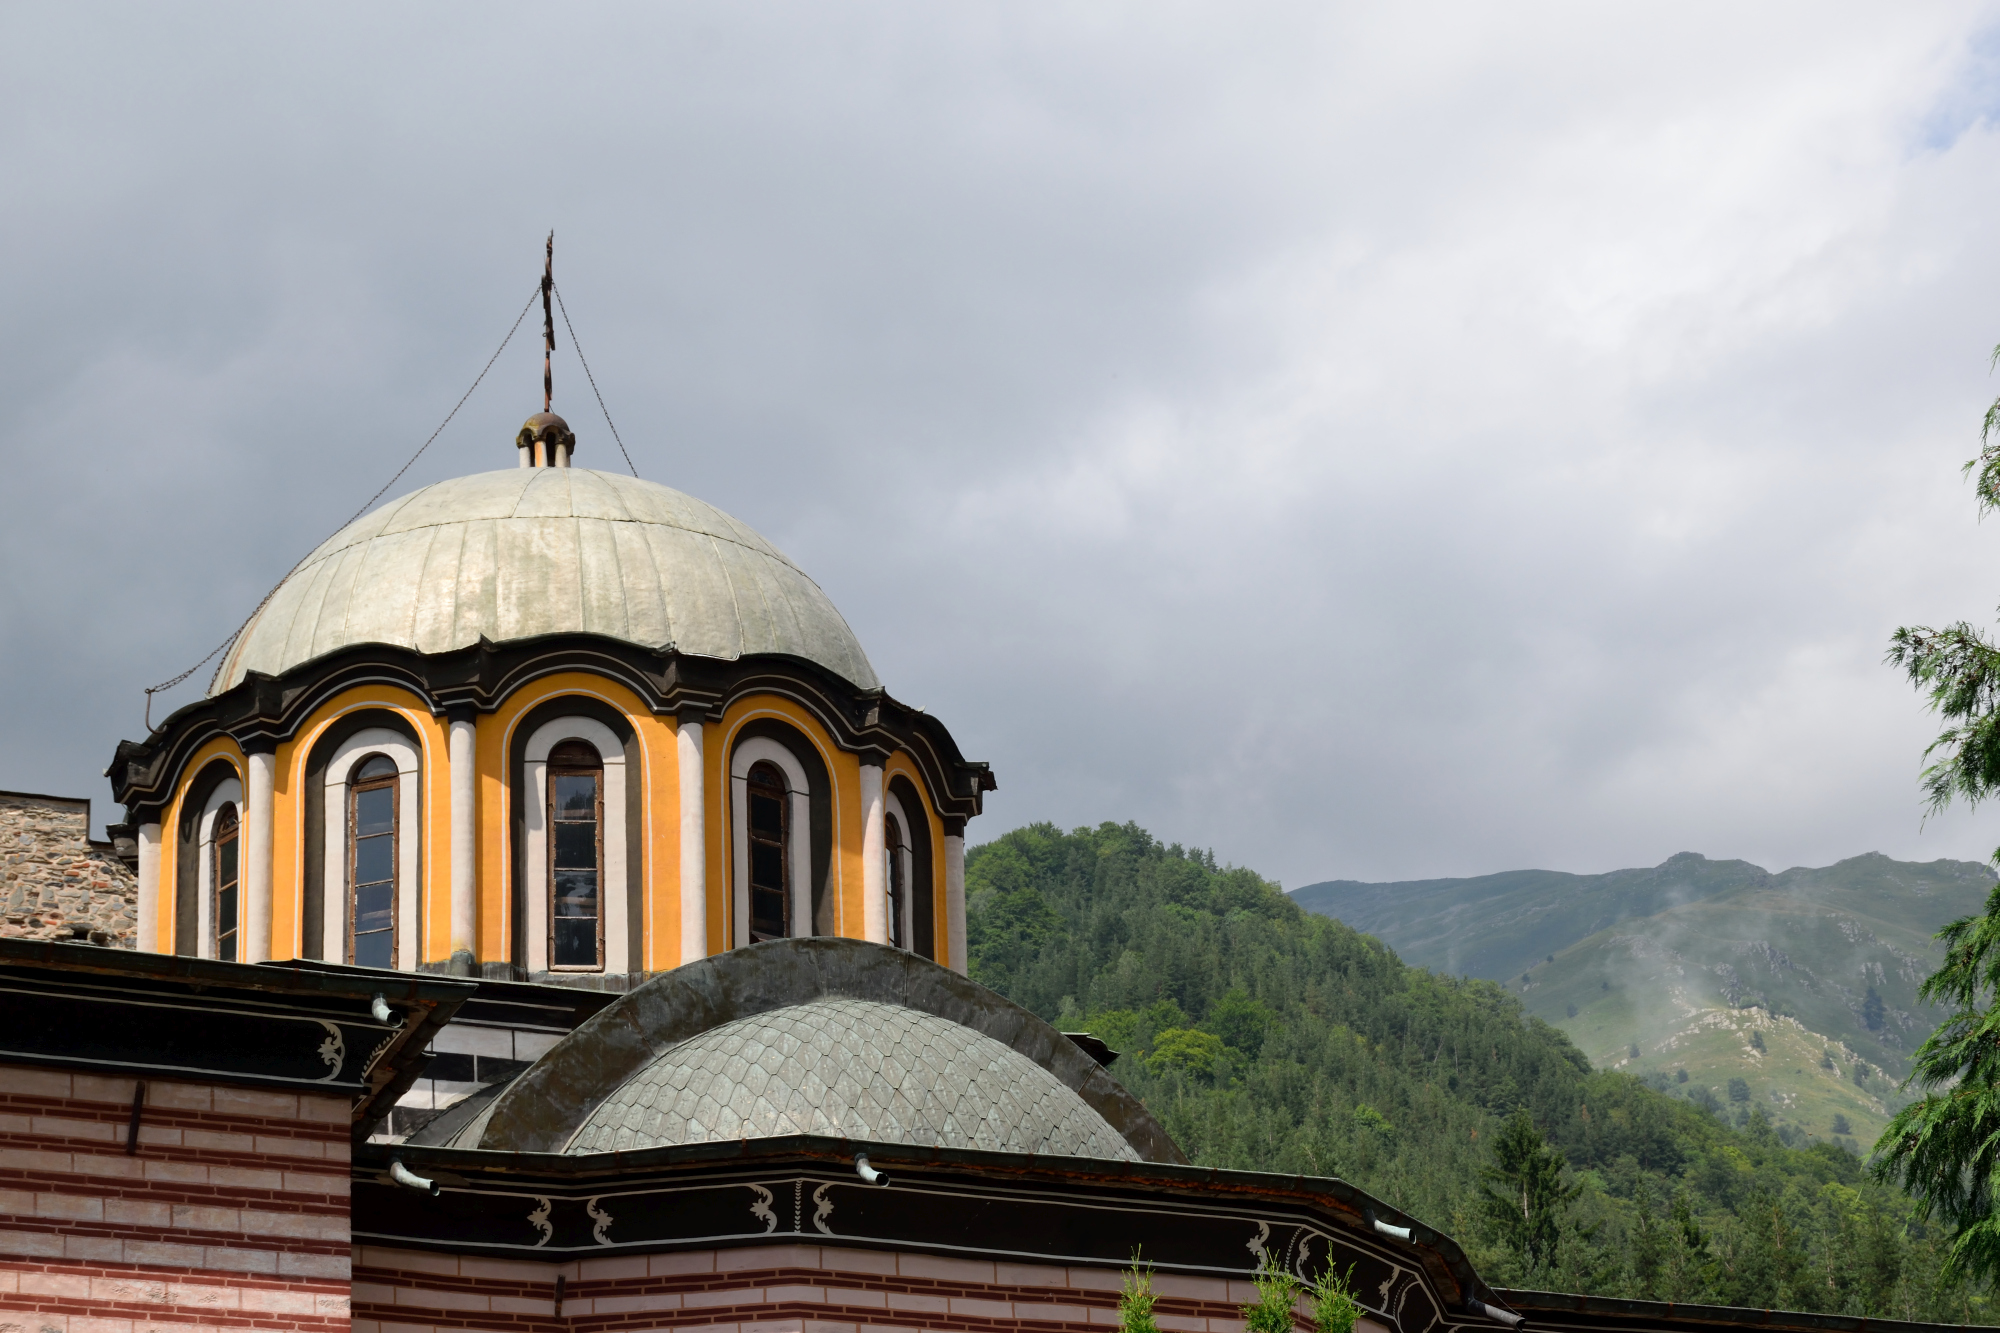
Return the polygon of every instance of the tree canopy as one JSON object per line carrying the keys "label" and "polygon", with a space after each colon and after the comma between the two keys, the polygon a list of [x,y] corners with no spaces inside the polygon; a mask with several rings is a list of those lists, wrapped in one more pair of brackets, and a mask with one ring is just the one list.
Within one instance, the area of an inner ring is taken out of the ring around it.
{"label": "tree canopy", "polygon": [[[1952,922],[1938,936],[1946,945],[1946,961],[1919,989],[1920,998],[1951,1010],[1950,1016],[1918,1050],[1906,1085],[1924,1089],[1924,1095],[1894,1116],[1878,1143],[1874,1170],[1878,1178],[1899,1182],[1917,1197],[1926,1215],[1941,1218],[1952,1230],[1948,1272],[2000,1278],[2000,1006],[2000,888],[1996,888],[1982,914]],[[1941,629],[1902,627],[1893,634],[1887,660],[1901,669],[1947,726],[1926,750],[1921,782],[1933,813],[1959,800],[1973,807],[2000,791],[2000,652],[1983,632],[1963,620]],[[1974,475],[1980,513],[2000,508],[2000,398],[1984,415],[1980,452],[1963,470]]]}

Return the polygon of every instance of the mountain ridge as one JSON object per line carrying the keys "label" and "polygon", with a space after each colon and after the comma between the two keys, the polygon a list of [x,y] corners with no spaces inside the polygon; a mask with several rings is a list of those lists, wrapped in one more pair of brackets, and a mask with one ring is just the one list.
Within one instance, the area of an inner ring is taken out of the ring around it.
{"label": "mountain ridge", "polygon": [[1918,999],[1917,989],[1943,956],[1932,935],[1948,921],[1980,911],[1996,880],[1990,867],[1962,861],[1901,862],[1872,851],[1822,867],[1793,867],[1775,874],[1744,861],[1712,861],[1696,853],[1680,853],[1657,866],[1583,877],[1565,872],[1517,871],[1466,879],[1373,884],[1331,880],[1296,890],[1293,901],[1382,939],[1408,963],[1500,982],[1533,1014],[1565,1032],[1596,1066],[1634,1073],[1700,1100],[1713,1099],[1740,1119],[1757,1103],[1774,1122],[1865,1148],[1903,1098],[1894,1085],[1907,1073],[1914,1049],[1944,1016]]}

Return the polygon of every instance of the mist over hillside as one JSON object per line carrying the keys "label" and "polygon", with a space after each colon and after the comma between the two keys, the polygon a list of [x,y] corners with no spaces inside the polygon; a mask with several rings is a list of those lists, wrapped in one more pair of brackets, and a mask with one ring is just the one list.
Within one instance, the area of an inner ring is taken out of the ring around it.
{"label": "mist over hillside", "polygon": [[1380,884],[1330,881],[1298,889],[1293,901],[1381,938],[1410,963],[1499,982],[1521,998],[1528,1011],[1563,1029],[1597,1066],[1637,1073],[1700,1099],[1704,1088],[1736,1117],[1761,1104],[1774,1122],[1866,1147],[1901,1100],[1894,1085],[1908,1073],[1910,1055],[1942,1016],[1917,1000],[1917,987],[1942,955],[1932,936],[1950,920],[1980,911],[1996,880],[1991,868],[1964,861],[1905,863],[1872,853],[1820,868],[1797,867],[1774,874],[1754,865],[1682,853],[1655,867],[1588,876],[1524,870],[1477,878]]}

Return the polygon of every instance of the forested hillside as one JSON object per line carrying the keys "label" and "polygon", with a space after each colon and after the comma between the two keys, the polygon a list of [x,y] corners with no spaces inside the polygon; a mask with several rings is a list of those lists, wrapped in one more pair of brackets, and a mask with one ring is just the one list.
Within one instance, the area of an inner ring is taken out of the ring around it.
{"label": "forested hillside", "polygon": [[[1067,832],[1045,824],[1017,831],[967,854],[972,975],[1069,1030],[1092,1030],[1124,1053],[1113,1071],[1157,1113],[1193,1159],[1204,1164],[1342,1176],[1456,1237],[1493,1282],[1640,1297],[1987,1323],[1985,1294],[1939,1288],[1940,1238],[1913,1221],[1905,1197],[1867,1181],[1858,1158],[1829,1142],[1789,1147],[1761,1114],[1738,1131],[1693,1102],[1622,1073],[1596,1071],[1560,1031],[1533,1017],[1499,984],[1436,975],[1401,963],[1387,947],[1333,919],[1304,911],[1251,870],[1218,867],[1210,855],[1162,845],[1132,825]],[[1504,1123],[1522,1112],[1567,1159],[1578,1196],[1564,1210],[1554,1259],[1535,1263],[1487,1208],[1484,1185]]]}

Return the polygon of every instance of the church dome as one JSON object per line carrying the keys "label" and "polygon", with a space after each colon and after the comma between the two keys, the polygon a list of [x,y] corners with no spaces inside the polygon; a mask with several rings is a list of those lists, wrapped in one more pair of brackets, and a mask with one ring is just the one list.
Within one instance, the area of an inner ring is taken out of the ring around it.
{"label": "church dome", "polygon": [[209,693],[218,695],[240,683],[251,670],[275,676],[341,648],[375,642],[430,653],[557,633],[595,633],[647,647],[675,646],[682,653],[728,659],[767,652],[808,659],[864,691],[880,684],[852,630],[817,584],[755,531],[711,505],[657,483],[583,468],[536,466],[483,473],[440,482],[384,505],[334,534],[289,575],[238,638],[218,669]]}
{"label": "church dome", "polygon": [[800,1134],[909,1145],[1138,1161],[1140,1157],[1117,1130],[1052,1072],[1000,1040],[942,1017],[893,1003],[846,997],[828,997],[735,1019],[671,1047],[651,1060],[593,1110],[563,1150],[573,1155]]}

